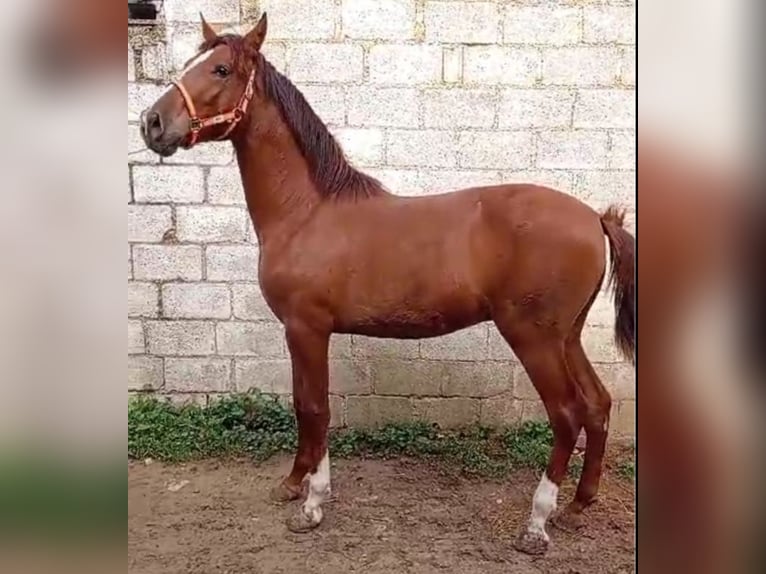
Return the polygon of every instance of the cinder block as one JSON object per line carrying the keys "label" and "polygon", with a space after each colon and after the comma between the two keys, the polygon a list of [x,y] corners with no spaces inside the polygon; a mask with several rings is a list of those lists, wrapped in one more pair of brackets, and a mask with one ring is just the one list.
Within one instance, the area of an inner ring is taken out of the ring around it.
{"label": "cinder block", "polygon": [[557,6],[523,6],[507,5],[504,11],[504,42],[518,44],[537,44],[556,45],[577,44],[581,39],[581,13],[579,7]]}
{"label": "cinder block", "polygon": [[415,415],[412,403],[409,398],[397,397],[355,396],[348,396],[346,400],[346,422],[349,427],[363,428],[370,427],[379,427],[389,423],[414,421]]}
{"label": "cinder block", "polygon": [[343,86],[310,85],[300,84],[296,85],[316,114],[327,124],[336,125],[340,126],[346,124],[346,100]]}
{"label": "cinder block", "polygon": [[389,130],[387,144],[388,162],[390,166],[455,167],[457,163],[457,150],[454,135],[450,131],[430,130]]}
{"label": "cinder block", "polygon": [[506,89],[501,92],[499,111],[499,124],[500,129],[517,128],[561,128],[571,126],[575,96],[572,91],[565,89]]}
{"label": "cinder block", "polygon": [[425,3],[424,21],[425,27],[425,38],[427,42],[480,44],[494,44],[500,39],[500,14],[497,4],[493,2],[429,1]]}
{"label": "cinder block", "polygon": [[260,0],[260,11],[268,13],[269,27],[266,43],[271,39],[287,39],[304,41],[308,40],[333,39],[335,32],[335,22],[338,9],[335,0]]}
{"label": "cinder block", "polygon": [[636,406],[634,400],[620,402],[615,413],[611,418],[610,423],[610,433],[622,437],[634,437],[636,426],[635,410]]}
{"label": "cinder block", "polygon": [[204,198],[204,180],[201,168],[192,166],[152,166],[134,165],[133,170],[133,188],[134,198],[137,203],[189,203],[202,202]]}
{"label": "cinder block", "polygon": [[356,39],[410,40],[415,38],[415,0],[342,0],[342,31],[344,37]]}
{"label": "cinder block", "polygon": [[238,168],[234,167],[214,167],[210,169],[208,180],[208,201],[213,204],[224,205],[234,205],[245,206],[245,196],[240,174]]}
{"label": "cinder block", "polygon": [[478,423],[480,403],[478,399],[464,398],[425,398],[423,399],[414,399],[413,404],[415,409],[416,417],[431,423],[435,423],[442,428],[459,428]]}
{"label": "cinder block", "polygon": [[423,187],[420,177],[421,171],[414,169],[368,168],[366,171],[370,176],[376,178],[391,192],[400,196],[414,196],[423,195]]}
{"label": "cinder block", "polygon": [[485,398],[480,401],[480,408],[479,421],[481,425],[496,428],[512,427],[518,425],[521,421],[522,410],[523,402],[513,398],[512,393],[507,393],[495,397]]}
{"label": "cinder block", "polygon": [[133,245],[133,272],[135,280],[150,280],[167,281],[180,280],[193,281],[202,279],[202,251],[200,247],[196,246],[166,245]]}
{"label": "cinder block", "polygon": [[619,353],[614,341],[614,330],[610,328],[593,326],[587,327],[583,330],[582,341],[585,352],[589,359],[594,363],[616,363],[620,362],[624,359]]}
{"label": "cinder block", "polygon": [[267,40],[261,48],[261,53],[270,64],[278,71],[284,74],[286,70],[287,54],[285,43],[279,43],[267,38]]}
{"label": "cinder block", "polygon": [[419,340],[393,339],[388,339],[358,336],[352,336],[352,350],[355,357],[364,358],[378,358],[385,357],[408,358],[419,358]]}
{"label": "cinder block", "polygon": [[[612,328],[613,330],[615,323],[615,316],[614,303],[611,292],[604,291],[602,290],[595,300],[588,313],[587,322],[587,326],[598,326]],[[606,280],[602,286],[606,286]]]}
{"label": "cinder block", "polygon": [[202,12],[206,20],[211,23],[235,23],[239,21],[239,0],[164,0],[163,4],[165,17],[168,22],[191,22],[198,23],[200,19],[200,12]]}
{"label": "cinder block", "polygon": [[561,170],[517,170],[513,171],[503,172],[502,177],[503,182],[508,183],[520,183],[540,185],[549,187],[572,195],[575,185],[575,174],[569,171]]}
{"label": "cinder block", "polygon": [[511,85],[520,86],[533,86],[541,76],[541,55],[538,49],[534,48],[491,46],[465,46],[463,50],[463,79],[466,84]]}
{"label": "cinder block", "polygon": [[575,47],[548,48],[543,50],[543,60],[542,73],[543,83],[549,85],[582,86],[612,86],[618,81],[620,73],[621,55],[618,47],[594,46],[579,46]]}
{"label": "cinder block", "polygon": [[471,131],[469,132],[461,132],[459,138],[459,163],[461,167],[496,169],[524,169],[532,166],[535,151],[533,134],[525,131]]}
{"label": "cinder block", "polygon": [[579,91],[574,110],[574,128],[634,128],[636,123],[636,92],[632,90],[596,90],[588,89]]}
{"label": "cinder block", "polygon": [[447,360],[466,360],[479,361],[488,359],[488,336],[486,324],[480,324],[439,337],[421,340],[420,350],[421,356],[426,359]]}
{"label": "cinder block", "polygon": [[185,392],[223,392],[231,390],[230,385],[231,376],[230,371],[232,362],[228,359],[212,358],[199,359],[195,358],[184,358],[180,359],[168,358],[165,361],[165,390]]}
{"label": "cinder block", "polygon": [[420,193],[425,195],[452,191],[464,188],[482,186],[493,185],[501,183],[499,171],[477,170],[439,170],[422,170],[418,172],[418,182]]}
{"label": "cinder block", "polygon": [[207,243],[220,242],[244,242],[247,236],[248,214],[243,208],[237,207],[209,206],[180,206],[176,208],[177,226],[177,236],[179,241]]}
{"label": "cinder block", "polygon": [[488,325],[489,337],[489,357],[491,360],[512,361],[518,361],[518,359],[513,352],[508,344],[493,324]]}
{"label": "cinder block", "polygon": [[165,284],[162,289],[163,313],[165,317],[187,319],[228,319],[231,315],[230,295],[228,286],[219,284],[199,283],[185,283],[181,284]]}
{"label": "cinder block", "polygon": [[514,398],[526,401],[535,401],[540,400],[540,396],[524,367],[521,364],[517,364],[514,370],[513,385],[513,394]]}
{"label": "cinder block", "polygon": [[462,46],[458,46],[454,47],[443,47],[443,69],[442,80],[446,83],[458,83],[462,81],[463,75],[463,50]]}
{"label": "cinder block", "polygon": [[188,150],[180,149],[172,156],[163,160],[167,164],[219,165],[227,165],[232,163],[234,158],[233,147],[231,143],[227,141],[212,141],[197,145]]}
{"label": "cinder block", "polygon": [[607,132],[584,130],[575,131],[549,131],[541,132],[538,137],[538,148],[537,162],[539,168],[548,169],[602,169],[606,167],[607,155]]}
{"label": "cinder block", "polygon": [[159,313],[159,300],[158,287],[153,283],[129,281],[127,285],[127,297],[128,317],[157,317]]}
{"label": "cinder block", "polygon": [[349,87],[348,94],[348,125],[353,126],[418,127],[418,91],[413,88],[390,88],[366,86]]}
{"label": "cinder block", "polygon": [[155,153],[147,149],[140,134],[140,127],[136,124],[128,124],[128,135],[127,152],[132,155],[128,155],[128,164],[143,163],[151,163],[155,164],[159,163],[159,156]]}
{"label": "cinder block", "polygon": [[404,360],[393,357],[388,359],[378,359],[370,361],[374,393],[378,395],[423,396],[440,396],[442,381],[450,365],[444,362],[413,360]]}
{"label": "cinder block", "polygon": [[134,321],[128,320],[128,354],[131,355],[141,354],[145,353],[145,344],[143,328],[141,321],[133,320]]}
{"label": "cinder block", "polygon": [[370,366],[367,362],[344,359],[330,359],[329,364],[330,393],[344,395],[365,395],[372,393],[372,383],[371,379]]}
{"label": "cinder block", "polygon": [[473,89],[451,88],[449,89],[432,89],[423,91],[423,110],[424,124],[426,128],[457,128],[466,127],[489,128],[493,126],[497,110],[497,100],[496,93],[489,89]]}
{"label": "cinder block", "polygon": [[617,203],[627,208],[635,205],[636,176],[635,171],[592,171],[588,170],[579,172],[575,177],[574,195],[595,209],[602,210],[611,204]]}
{"label": "cinder block", "polygon": [[483,361],[463,361],[459,362],[449,362],[444,376],[442,380],[442,395],[448,397],[469,397],[482,398],[496,396],[511,391],[514,368],[513,364],[509,362]]}
{"label": "cinder block", "polygon": [[624,47],[621,54],[620,73],[620,81],[623,85],[633,87],[636,85],[636,51],[635,47]]}
{"label": "cinder block", "polygon": [[172,28],[170,32],[171,39],[168,45],[169,52],[168,57],[169,63],[171,67],[170,73],[179,75],[186,65],[198,52],[199,46],[203,40],[199,24],[185,23],[177,23]]}
{"label": "cinder block", "polygon": [[351,335],[343,334],[334,334],[331,336],[328,353],[331,359],[349,359],[353,358],[352,349],[352,339]]}
{"label": "cinder block", "polygon": [[160,96],[165,91],[163,87],[155,84],[145,83],[128,83],[128,121],[138,121],[142,111],[152,105]]}
{"label": "cinder block", "polygon": [[634,367],[628,363],[620,363],[616,364],[598,364],[593,366],[605,387],[608,389],[614,402],[620,402],[626,400],[635,400],[636,396],[636,372]]}
{"label": "cinder block", "polygon": [[146,45],[142,50],[141,57],[144,78],[149,79],[161,80],[167,77],[168,73],[168,63],[164,44]]}
{"label": "cinder block", "polygon": [[583,10],[583,27],[584,41],[588,43],[603,43],[636,44],[636,6],[627,7],[613,6],[585,6]]}
{"label": "cinder block", "polygon": [[292,368],[290,359],[272,359],[268,360],[256,359],[235,359],[235,387],[238,392],[245,392],[255,389],[271,394],[286,395],[292,393]]}
{"label": "cinder block", "polygon": [[348,44],[317,44],[303,43],[290,46],[287,54],[289,75],[290,79],[296,82],[326,82],[341,83],[359,81],[363,80],[363,50],[361,46]]}
{"label": "cinder block", "polygon": [[235,318],[245,320],[259,320],[276,321],[277,319],[269,307],[264,298],[260,286],[256,284],[232,284],[233,304],[233,312]]}
{"label": "cinder block", "polygon": [[225,355],[255,356],[261,358],[281,358],[286,357],[286,348],[284,330],[281,325],[272,323],[225,322],[216,324],[216,337],[218,353]]}
{"label": "cinder block", "polygon": [[210,355],[215,353],[215,330],[213,322],[197,321],[146,321],[148,352],[155,355],[185,356],[192,355]]}
{"label": "cinder block", "polygon": [[258,247],[253,245],[238,245],[236,246],[207,246],[206,251],[207,279],[211,281],[255,281],[258,277]]}
{"label": "cinder block", "polygon": [[157,390],[161,388],[163,384],[163,360],[157,357],[137,356],[128,356],[128,366],[127,370],[128,376],[128,391],[132,390],[136,391],[143,390]]}
{"label": "cinder block", "polygon": [[548,422],[549,418],[546,411],[543,402],[539,399],[534,400],[526,400],[521,402],[522,406],[522,416],[521,418],[522,422],[530,422],[534,421],[539,422]]}
{"label": "cinder block", "polygon": [[381,130],[372,128],[340,128],[334,133],[337,139],[348,159],[353,163],[360,166],[378,165],[383,162],[385,152],[384,135]]}
{"label": "cinder block", "polygon": [[128,224],[128,242],[158,243],[163,241],[164,236],[173,227],[172,218],[172,211],[170,206],[162,205],[138,205],[134,204],[128,206],[127,218]]}
{"label": "cinder block", "polygon": [[127,64],[128,68],[128,82],[133,82],[136,80],[135,59],[135,55],[133,50],[128,46]]}
{"label": "cinder block", "polygon": [[636,133],[634,129],[629,130],[619,130],[611,131],[609,135],[609,142],[610,144],[608,166],[612,169],[635,169],[636,165]]}
{"label": "cinder block", "polygon": [[440,81],[442,72],[442,48],[437,45],[391,45],[383,44],[371,46],[368,57],[369,75],[370,82],[375,84],[404,85],[425,84],[436,83]]}
{"label": "cinder block", "polygon": [[329,424],[330,428],[337,428],[345,426],[345,397],[334,395],[330,395],[329,400],[330,412],[331,416]]}

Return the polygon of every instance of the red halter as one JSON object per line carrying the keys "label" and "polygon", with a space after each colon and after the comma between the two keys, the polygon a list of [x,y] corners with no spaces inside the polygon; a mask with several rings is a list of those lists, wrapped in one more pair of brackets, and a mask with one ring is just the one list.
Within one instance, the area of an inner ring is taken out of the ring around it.
{"label": "red halter", "polygon": [[189,141],[185,147],[190,148],[196,143],[200,132],[203,128],[226,123],[230,124],[224,133],[217,139],[221,140],[228,136],[234,128],[244,116],[254,93],[254,81],[255,69],[253,69],[250,74],[245,90],[236,107],[231,111],[214,116],[202,119],[198,117],[192,99],[180,80],[173,81],[172,83],[180,92],[184,100],[190,118],[189,125],[190,136]]}

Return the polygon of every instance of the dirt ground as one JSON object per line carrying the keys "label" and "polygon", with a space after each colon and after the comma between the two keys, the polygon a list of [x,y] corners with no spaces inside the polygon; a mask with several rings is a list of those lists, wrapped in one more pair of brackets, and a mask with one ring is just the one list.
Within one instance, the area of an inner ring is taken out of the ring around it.
{"label": "dirt ground", "polygon": [[[604,477],[599,501],[588,510],[584,527],[573,534],[548,526],[553,543],[545,557],[531,557],[514,551],[511,542],[529,514],[531,498],[540,476],[522,471],[502,481],[467,478],[442,467],[413,460],[338,460],[332,464],[333,500],[325,505],[325,522],[309,534],[297,535],[287,531],[284,522],[300,502],[277,506],[268,500],[269,489],[289,470],[291,458],[281,457],[259,465],[244,461],[214,461],[182,465],[129,462],[128,572],[138,574],[174,573],[183,574],[298,574],[305,573],[334,574],[361,572],[368,574],[493,573],[633,574],[634,514],[632,484],[609,473]],[[572,497],[574,481],[566,480],[559,498],[560,507]]]}

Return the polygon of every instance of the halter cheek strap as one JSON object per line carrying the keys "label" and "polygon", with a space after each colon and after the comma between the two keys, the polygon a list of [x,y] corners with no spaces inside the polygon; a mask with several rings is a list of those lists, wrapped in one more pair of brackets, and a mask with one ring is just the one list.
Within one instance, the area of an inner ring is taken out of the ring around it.
{"label": "halter cheek strap", "polygon": [[255,70],[253,69],[250,74],[245,90],[237,105],[233,110],[210,117],[204,118],[198,118],[196,110],[192,98],[180,80],[173,81],[172,83],[179,91],[183,98],[190,118],[189,123],[189,139],[185,147],[190,149],[198,140],[199,134],[204,128],[225,123],[230,123],[225,132],[217,139],[221,140],[227,137],[244,116],[253,97],[254,93],[254,80]]}

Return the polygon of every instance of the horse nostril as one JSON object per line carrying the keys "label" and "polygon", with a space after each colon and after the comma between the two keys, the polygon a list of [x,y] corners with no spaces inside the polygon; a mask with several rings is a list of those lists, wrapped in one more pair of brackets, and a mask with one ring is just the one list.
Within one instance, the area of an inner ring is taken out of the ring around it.
{"label": "horse nostril", "polygon": [[158,112],[149,112],[146,121],[146,127],[148,134],[152,139],[156,139],[160,137],[163,133],[163,126],[162,122],[161,117]]}

